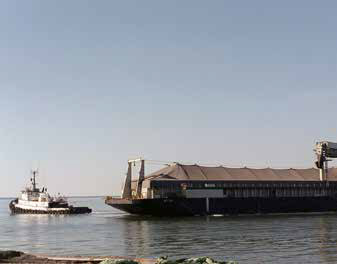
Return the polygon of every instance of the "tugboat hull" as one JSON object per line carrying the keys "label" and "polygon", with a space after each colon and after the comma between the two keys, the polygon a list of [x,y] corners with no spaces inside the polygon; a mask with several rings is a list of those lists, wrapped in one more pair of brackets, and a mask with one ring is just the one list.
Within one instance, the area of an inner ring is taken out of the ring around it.
{"label": "tugboat hull", "polygon": [[92,211],[90,208],[86,207],[75,207],[71,206],[63,208],[23,208],[19,206],[18,205],[18,200],[16,199],[17,200],[12,200],[9,205],[9,208],[12,214],[56,214],[61,215],[68,214],[82,214],[91,213]]}

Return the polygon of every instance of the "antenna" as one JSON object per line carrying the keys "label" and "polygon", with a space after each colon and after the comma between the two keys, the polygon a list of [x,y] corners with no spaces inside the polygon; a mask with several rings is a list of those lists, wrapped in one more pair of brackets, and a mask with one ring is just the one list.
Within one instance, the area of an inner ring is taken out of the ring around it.
{"label": "antenna", "polygon": [[36,191],[36,184],[37,186],[36,181],[36,176],[38,173],[38,169],[34,170],[31,171],[31,172],[33,176],[31,180],[33,188],[33,192]]}

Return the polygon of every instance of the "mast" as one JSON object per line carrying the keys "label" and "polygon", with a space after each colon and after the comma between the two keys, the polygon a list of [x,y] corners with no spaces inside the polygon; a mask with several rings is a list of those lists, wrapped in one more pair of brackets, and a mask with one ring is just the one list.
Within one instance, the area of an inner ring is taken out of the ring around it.
{"label": "mast", "polygon": [[141,167],[139,173],[139,178],[137,184],[137,192],[136,194],[138,198],[141,198],[142,194],[142,184],[145,178],[145,163],[144,159],[141,159]]}
{"label": "mast", "polygon": [[131,187],[132,173],[132,162],[128,161],[128,169],[125,181],[124,186],[122,193],[122,197],[123,199],[127,199],[132,197]]}
{"label": "mast", "polygon": [[33,176],[31,180],[33,188],[33,191],[36,191],[37,190],[36,185],[36,176],[38,172],[37,170],[33,170],[32,172]]}
{"label": "mast", "polygon": [[135,164],[136,162],[140,162],[141,168],[140,166],[139,177],[137,183],[135,193],[136,191],[135,195],[137,198],[141,198],[142,194],[141,195],[142,189],[142,184],[145,178],[145,160],[142,158],[137,158],[139,159],[128,160],[128,170],[125,181],[124,186],[122,193],[122,198],[126,199],[131,198],[132,198],[132,190],[131,186],[132,178],[132,164],[136,165]]}

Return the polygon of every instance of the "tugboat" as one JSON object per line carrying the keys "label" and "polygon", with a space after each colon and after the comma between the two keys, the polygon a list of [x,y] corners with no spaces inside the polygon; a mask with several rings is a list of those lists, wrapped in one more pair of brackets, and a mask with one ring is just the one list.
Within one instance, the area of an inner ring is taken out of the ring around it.
{"label": "tugboat", "polygon": [[9,208],[13,214],[81,214],[90,213],[93,211],[87,207],[76,207],[69,205],[66,198],[62,196],[55,197],[51,197],[48,193],[46,188],[38,189],[36,181],[36,176],[38,172],[36,171],[32,171],[31,186],[22,191],[20,195],[17,199],[10,201]]}

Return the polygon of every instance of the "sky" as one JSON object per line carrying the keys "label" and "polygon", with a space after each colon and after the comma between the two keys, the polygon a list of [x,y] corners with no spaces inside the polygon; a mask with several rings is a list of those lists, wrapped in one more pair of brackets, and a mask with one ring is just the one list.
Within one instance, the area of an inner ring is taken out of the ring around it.
{"label": "sky", "polygon": [[201,1],[197,0],[143,1],[29,0],[25,1],[3,0],[0,4],[0,160],[1,173],[0,196],[15,196],[29,181],[31,169],[38,168],[40,185],[47,185],[51,193],[61,192],[66,195],[115,195],[120,193],[129,158],[142,157],[146,159],[232,166],[273,167],[314,167],[314,142],[321,140],[337,141],[337,30],[337,1],[286,0],[282,1]]}

